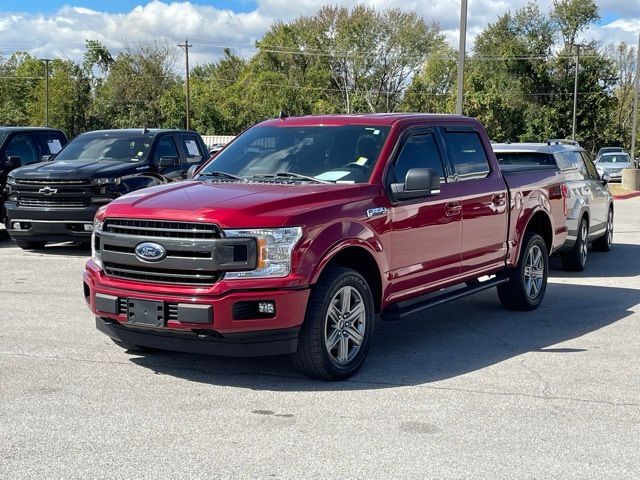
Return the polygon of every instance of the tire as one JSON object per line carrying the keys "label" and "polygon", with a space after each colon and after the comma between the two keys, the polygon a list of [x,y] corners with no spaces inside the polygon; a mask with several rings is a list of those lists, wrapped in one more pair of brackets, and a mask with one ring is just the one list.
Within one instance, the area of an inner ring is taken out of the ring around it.
{"label": "tire", "polygon": [[578,233],[575,244],[568,252],[562,253],[560,257],[565,270],[570,271],[581,272],[585,269],[588,253],[588,222],[584,215],[581,219],[578,229]]}
{"label": "tire", "polygon": [[45,246],[47,242],[45,241],[30,241],[16,240],[16,245],[22,249],[29,250],[43,249]]}
{"label": "tire", "polygon": [[607,224],[605,234],[600,237],[592,242],[592,246],[593,250],[601,252],[610,252],[613,243],[614,223],[614,215],[613,208],[610,208],[608,213]]}
{"label": "tire", "polygon": [[[527,311],[536,309],[540,304],[545,294],[548,276],[548,254],[546,244],[540,235],[528,231],[524,237],[518,265],[510,271],[508,283],[500,284],[497,288],[499,299],[506,309]],[[535,278],[529,274],[534,266]]]}
{"label": "tire", "polygon": [[113,343],[127,351],[133,353],[146,353],[152,351],[153,349],[143,346],[130,344],[122,341],[118,340],[112,338]]}
{"label": "tire", "polygon": [[[365,279],[355,270],[339,267],[328,267],[316,285],[312,288],[298,342],[297,352],[292,355],[292,362],[299,371],[309,377],[326,380],[343,380],[353,375],[362,365],[367,354],[374,328],[375,312],[372,293]],[[358,310],[356,319],[351,323],[346,321],[343,315],[351,313],[355,315]]]}

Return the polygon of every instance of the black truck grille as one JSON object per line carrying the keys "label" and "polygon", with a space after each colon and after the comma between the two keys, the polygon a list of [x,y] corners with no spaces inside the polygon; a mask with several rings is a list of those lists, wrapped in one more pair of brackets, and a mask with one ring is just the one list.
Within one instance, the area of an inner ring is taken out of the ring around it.
{"label": "black truck grille", "polygon": [[210,285],[216,282],[218,278],[218,272],[202,271],[196,271],[190,272],[178,270],[141,266],[134,266],[116,263],[104,263],[105,273],[110,276],[124,279],[166,283],[175,283],[187,285]]}
{"label": "black truck grille", "polygon": [[49,185],[89,185],[91,180],[73,180],[51,179],[16,179],[16,184],[27,185],[40,185],[44,186]]}
{"label": "black truck grille", "polygon": [[214,225],[197,223],[154,220],[112,219],[107,219],[103,228],[105,232],[124,235],[154,238],[191,239],[214,239],[221,238],[220,230]]}
{"label": "black truck grille", "polygon": [[18,200],[18,205],[25,207],[61,208],[81,208],[89,205],[88,199],[66,198],[35,198],[23,197]]}

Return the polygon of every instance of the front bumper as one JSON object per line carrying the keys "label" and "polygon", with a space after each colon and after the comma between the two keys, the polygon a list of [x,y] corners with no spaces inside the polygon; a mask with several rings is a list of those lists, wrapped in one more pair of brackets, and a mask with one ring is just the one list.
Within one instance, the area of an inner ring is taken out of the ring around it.
{"label": "front bumper", "polygon": [[[84,273],[84,293],[86,302],[96,318],[97,329],[113,338],[131,344],[161,349],[226,356],[256,356],[294,353],[297,347],[298,333],[304,319],[309,292],[309,288],[239,290],[230,290],[220,295],[189,293],[166,284],[166,293],[155,290],[153,292],[114,286],[114,281],[106,286],[102,280],[104,272],[88,267]],[[172,305],[187,306],[182,317],[175,315],[167,317],[164,326],[157,327],[133,325],[128,319],[127,309],[128,299],[162,302],[168,312]],[[269,317],[237,314],[243,310],[237,305],[264,301],[273,302],[276,311]],[[107,307],[104,301],[105,297],[112,300],[114,306],[123,304],[124,308]],[[205,322],[198,311],[198,307],[210,312]],[[189,317],[192,310],[194,317]]]}
{"label": "front bumper", "polygon": [[[85,225],[93,226],[93,219],[100,205],[92,205],[88,207],[78,208],[38,208],[20,207],[14,202],[5,202],[5,211],[7,219],[6,228],[13,239],[25,239],[33,241],[76,241],[89,242],[91,237],[91,230],[85,230]],[[12,228],[14,223],[19,222],[29,225],[27,229],[19,229]]]}

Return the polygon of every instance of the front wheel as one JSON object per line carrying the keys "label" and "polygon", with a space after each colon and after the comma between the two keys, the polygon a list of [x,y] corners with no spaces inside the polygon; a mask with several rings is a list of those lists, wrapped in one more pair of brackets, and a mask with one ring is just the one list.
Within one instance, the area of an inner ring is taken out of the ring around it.
{"label": "front wheel", "polygon": [[548,254],[546,245],[540,235],[530,232],[525,234],[518,264],[515,268],[511,269],[508,282],[502,284],[497,287],[499,298],[504,307],[513,310],[532,310],[537,308],[543,299],[546,289],[548,274]]}
{"label": "front wheel", "polygon": [[611,250],[612,245],[613,241],[614,221],[613,209],[611,207],[609,210],[606,229],[605,234],[592,242],[592,248],[596,251],[603,252],[607,252]]}
{"label": "front wheel", "polygon": [[304,323],[299,336],[297,352],[292,355],[292,360],[297,369],[307,376],[327,380],[341,380],[350,377],[361,367],[367,354],[374,327],[375,311],[371,291],[365,279],[356,271],[340,267],[328,267],[312,290],[307,307]]}

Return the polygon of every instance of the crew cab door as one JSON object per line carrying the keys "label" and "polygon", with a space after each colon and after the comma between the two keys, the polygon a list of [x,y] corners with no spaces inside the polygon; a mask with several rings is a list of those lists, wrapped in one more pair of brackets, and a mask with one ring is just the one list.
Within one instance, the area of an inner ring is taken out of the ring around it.
{"label": "crew cab door", "polygon": [[495,161],[490,162],[489,158],[490,147],[484,144],[482,135],[473,128],[465,126],[442,128],[442,133],[446,147],[452,173],[450,180],[450,190],[453,195],[460,198],[462,210],[461,272],[464,276],[483,275],[503,268],[507,253],[508,223],[508,193],[505,182]]}
{"label": "crew cab door", "polygon": [[448,173],[441,143],[434,131],[430,129],[411,129],[403,135],[396,150],[397,154],[390,168],[386,178],[387,185],[404,181],[407,171],[412,168],[430,168],[440,175],[441,181],[440,193],[428,197],[403,201],[392,200],[390,215],[392,229],[391,240],[391,298],[400,300],[404,296],[423,292],[458,275],[460,271],[461,223],[461,209],[459,200],[447,180]]}
{"label": "crew cab door", "polygon": [[182,173],[183,167],[179,151],[173,134],[164,134],[157,139],[152,157],[152,161],[156,171],[169,180],[178,180],[182,178]]}

